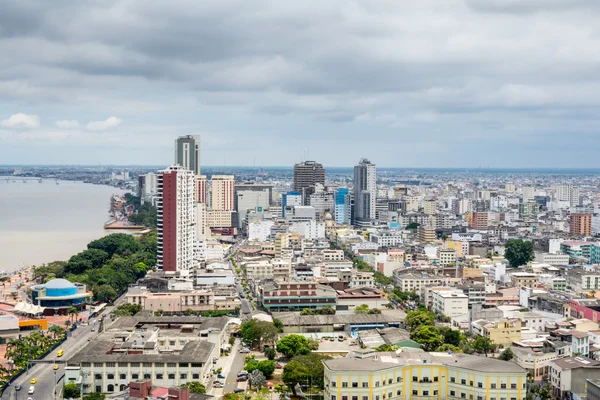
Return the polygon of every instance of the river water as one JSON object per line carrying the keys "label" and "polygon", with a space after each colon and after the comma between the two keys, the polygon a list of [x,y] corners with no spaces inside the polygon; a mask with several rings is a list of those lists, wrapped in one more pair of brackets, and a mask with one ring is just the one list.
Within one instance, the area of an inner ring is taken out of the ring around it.
{"label": "river water", "polygon": [[110,196],[114,194],[124,194],[122,190],[108,186],[87,184],[81,182],[65,181],[43,180],[42,184],[35,180],[29,180],[25,183],[15,177],[0,177],[0,270],[11,271],[27,266],[38,265],[57,260],[65,260],[85,248],[88,242],[113,232],[103,230],[103,225],[109,218],[108,213]]}

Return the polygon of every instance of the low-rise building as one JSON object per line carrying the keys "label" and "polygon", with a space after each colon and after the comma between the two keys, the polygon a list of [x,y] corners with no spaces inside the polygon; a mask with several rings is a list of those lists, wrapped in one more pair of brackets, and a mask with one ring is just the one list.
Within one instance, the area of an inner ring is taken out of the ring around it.
{"label": "low-rise building", "polygon": [[416,291],[426,286],[432,286],[441,285],[444,281],[443,277],[430,274],[423,272],[419,273],[417,272],[407,271],[403,269],[399,269],[393,272],[393,282],[396,287],[403,291]]}
{"label": "low-rise building", "polygon": [[336,304],[337,297],[336,292],[333,288],[313,282],[297,281],[280,281],[268,280],[260,283],[258,290],[258,301],[267,311],[286,311],[301,310],[306,308],[313,309],[328,307],[336,308]]}
{"label": "low-rise building", "polygon": [[586,395],[586,379],[594,379],[600,376],[600,362],[586,357],[576,356],[556,359],[550,362],[549,371],[549,377],[553,390],[552,395],[557,398],[564,398],[565,395],[581,398]]}
{"label": "low-rise building", "polygon": [[521,321],[514,319],[504,319],[502,320],[488,323],[483,325],[481,335],[489,338],[496,344],[505,347],[510,346],[513,342],[517,342],[521,340]]}
{"label": "low-rise building", "polygon": [[469,300],[467,295],[453,291],[446,291],[444,290],[438,291],[433,290],[433,306],[432,308],[433,312],[439,313],[451,317],[459,315],[463,315],[468,313],[468,304]]}
{"label": "low-rise building", "polygon": [[362,400],[393,399],[451,399],[472,398],[476,400],[525,399],[526,371],[514,363],[464,354],[403,352],[395,353],[353,352],[348,357],[325,360],[324,385],[325,383],[324,398],[330,400],[358,399]]}
{"label": "low-rise building", "polygon": [[512,286],[517,288],[528,287],[530,288],[537,287],[538,283],[538,278],[536,274],[524,272],[515,272],[510,275],[511,279]]}

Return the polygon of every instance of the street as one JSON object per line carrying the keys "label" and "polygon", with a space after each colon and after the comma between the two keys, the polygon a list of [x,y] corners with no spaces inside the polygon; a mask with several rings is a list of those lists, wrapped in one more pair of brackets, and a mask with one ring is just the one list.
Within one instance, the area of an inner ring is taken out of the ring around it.
{"label": "street", "polygon": [[[63,384],[62,380],[58,386],[56,396],[53,395],[55,384],[64,374],[64,364],[58,364],[60,369],[53,371],[54,362],[51,363],[41,363],[33,365],[29,370],[29,372],[24,374],[6,388],[1,400],[16,400],[20,399],[25,400],[30,397],[34,400],[50,400],[58,397],[58,393]],[[53,360],[66,361],[82,348],[88,344],[88,340],[95,336],[98,332],[99,320],[94,318],[92,323],[85,325],[80,325],[75,331],[71,332],[71,336],[61,345],[45,357],[44,360]],[[35,392],[32,396],[27,394],[30,386],[30,381],[33,377],[38,379],[35,385]],[[60,359],[56,355],[58,350],[63,350],[64,354]],[[106,307],[107,317],[115,306]],[[125,297],[121,297],[115,304],[121,304]],[[22,390],[18,391],[14,390],[16,385],[20,385]],[[105,321],[105,327],[112,322]],[[95,332],[91,332],[93,327],[96,327]]]}
{"label": "street", "polygon": [[[229,373],[224,376],[226,376],[225,385],[223,389],[223,393],[230,393],[234,391],[238,386],[237,378],[237,374],[242,371],[245,364],[245,358],[246,354],[239,353],[239,347],[240,343],[238,339],[236,342],[236,344],[232,350],[232,354],[234,358],[232,363],[230,367]],[[245,383],[239,382],[245,387]]]}

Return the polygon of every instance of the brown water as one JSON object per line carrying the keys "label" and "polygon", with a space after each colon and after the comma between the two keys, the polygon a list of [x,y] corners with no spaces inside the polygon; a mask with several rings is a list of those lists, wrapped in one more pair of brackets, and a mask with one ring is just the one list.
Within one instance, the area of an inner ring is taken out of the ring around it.
{"label": "brown water", "polygon": [[41,184],[36,180],[28,180],[26,184],[14,177],[0,177],[0,270],[11,271],[30,265],[38,265],[57,260],[65,260],[85,248],[87,243],[114,231],[105,231],[102,226],[109,219],[108,212],[110,195],[118,193],[123,194],[121,190],[107,186],[87,184],[80,182],[60,181],[58,185],[52,180],[44,180]]}

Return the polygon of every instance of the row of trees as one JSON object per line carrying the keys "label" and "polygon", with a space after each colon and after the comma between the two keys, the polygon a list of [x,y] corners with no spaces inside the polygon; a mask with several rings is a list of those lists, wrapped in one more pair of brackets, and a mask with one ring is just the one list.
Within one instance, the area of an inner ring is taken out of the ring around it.
{"label": "row of trees", "polygon": [[124,197],[128,205],[133,205],[135,209],[135,213],[129,216],[128,219],[132,224],[145,226],[151,228],[155,228],[157,225],[157,211],[155,207],[148,203],[141,204],[140,198],[129,193],[126,193]]}
{"label": "row of trees", "polygon": [[85,283],[93,292],[95,300],[105,302],[113,300],[121,293],[125,291],[129,285],[145,275],[156,263],[157,236],[155,232],[136,238],[127,234],[111,234],[89,243],[87,249],[73,256],[66,262],[58,261],[34,269],[34,277],[43,282],[56,278],[64,278],[72,282]]}

